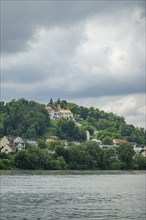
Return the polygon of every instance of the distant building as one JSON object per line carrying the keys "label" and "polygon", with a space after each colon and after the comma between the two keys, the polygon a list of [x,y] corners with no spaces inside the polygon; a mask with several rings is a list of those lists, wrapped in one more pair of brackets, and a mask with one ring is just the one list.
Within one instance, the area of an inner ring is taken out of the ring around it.
{"label": "distant building", "polygon": [[25,144],[26,145],[38,146],[38,142],[36,140],[32,139],[25,139],[23,140]]}
{"label": "distant building", "polygon": [[101,141],[97,139],[93,139],[90,141],[93,141],[99,144],[100,145],[101,145]]}
{"label": "distant building", "polygon": [[10,143],[7,137],[5,135],[0,141],[0,148],[4,147],[4,146],[9,144]]}
{"label": "distant building", "polygon": [[16,146],[18,150],[25,149],[25,142],[19,137],[17,137],[14,141],[13,143],[17,145]]}
{"label": "distant building", "polygon": [[0,147],[1,145],[0,150],[2,152],[11,153],[15,153],[17,149],[18,150],[25,149],[25,142],[19,137],[16,138],[14,137],[9,136],[9,137],[4,136],[1,140],[0,143]]}
{"label": "distant building", "polygon": [[55,119],[64,118],[66,119],[73,118],[73,113],[68,109],[61,109],[60,102],[61,104],[60,99],[58,99],[56,105],[54,105],[52,101],[49,102],[53,104],[46,105],[45,108],[48,112],[49,115],[51,119]]}
{"label": "distant building", "polygon": [[69,118],[73,118],[73,114],[70,110],[60,109],[58,112],[60,116],[60,117],[68,119]]}
{"label": "distant building", "polygon": [[1,153],[5,152],[6,153],[15,153],[17,148],[15,144],[9,144],[5,145],[3,148],[2,146]]}
{"label": "distant building", "polygon": [[136,154],[138,154],[142,151],[143,147],[142,149],[141,145],[136,145],[138,144],[134,145],[134,150]]}
{"label": "distant building", "polygon": [[57,141],[61,139],[57,136],[49,136],[46,140],[47,143],[54,141]]}
{"label": "distant building", "polygon": [[56,111],[57,110],[50,105],[46,105],[48,106],[45,106],[45,108],[48,112],[49,115],[51,119],[53,119]]}
{"label": "distant building", "polygon": [[111,145],[100,145],[100,148],[104,149],[113,148],[115,146]]}
{"label": "distant building", "polygon": [[118,145],[122,143],[128,143],[128,141],[124,139],[113,139],[113,143],[114,145]]}

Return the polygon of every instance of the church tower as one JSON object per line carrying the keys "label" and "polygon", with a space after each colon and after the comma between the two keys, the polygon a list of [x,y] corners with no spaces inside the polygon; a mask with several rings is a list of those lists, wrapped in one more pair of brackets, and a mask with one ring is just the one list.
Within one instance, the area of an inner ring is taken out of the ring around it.
{"label": "church tower", "polygon": [[60,103],[61,105],[61,102],[59,98],[58,97],[57,104],[57,109],[60,110],[61,108]]}
{"label": "church tower", "polygon": [[49,104],[52,105],[53,105],[53,99],[51,97]]}

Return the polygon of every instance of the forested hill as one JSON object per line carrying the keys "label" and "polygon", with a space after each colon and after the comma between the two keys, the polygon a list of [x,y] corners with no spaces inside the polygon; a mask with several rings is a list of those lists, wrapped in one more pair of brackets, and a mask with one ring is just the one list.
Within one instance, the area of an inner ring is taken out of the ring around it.
{"label": "forested hill", "polygon": [[[77,141],[85,141],[86,137],[86,131],[88,130],[91,138],[96,138],[101,140],[103,144],[112,144],[112,140],[115,138],[125,139],[131,142],[139,144],[144,145],[146,144],[146,136],[144,128],[137,128],[132,125],[128,125],[125,121],[123,117],[118,116],[112,113],[107,113],[103,111],[93,107],[87,108],[88,107],[79,106],[73,103],[69,103],[64,100],[59,102],[62,109],[70,109],[74,116],[74,120],[68,119],[69,120],[63,119],[51,120],[46,109],[45,111],[45,105],[32,101],[28,101],[22,98],[18,100],[13,100],[7,103],[0,101],[0,114],[1,118],[0,131],[0,136],[8,135],[13,136],[20,136],[23,138],[34,138],[47,137],[50,135],[55,135],[62,139],[72,140]],[[53,105],[57,105],[56,101]]]}

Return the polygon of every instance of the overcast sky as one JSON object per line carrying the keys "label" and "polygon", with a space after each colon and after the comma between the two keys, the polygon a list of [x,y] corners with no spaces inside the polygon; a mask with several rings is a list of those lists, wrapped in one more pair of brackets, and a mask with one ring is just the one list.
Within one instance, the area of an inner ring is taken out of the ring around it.
{"label": "overcast sky", "polygon": [[145,1],[124,0],[96,1],[25,1],[14,1],[1,1],[1,99],[7,101],[24,97],[29,100],[34,100],[43,103],[48,103],[51,97],[55,100],[58,98],[89,107],[93,106],[118,115],[125,117],[127,123],[140,127],[144,127],[145,115],[145,15]]}

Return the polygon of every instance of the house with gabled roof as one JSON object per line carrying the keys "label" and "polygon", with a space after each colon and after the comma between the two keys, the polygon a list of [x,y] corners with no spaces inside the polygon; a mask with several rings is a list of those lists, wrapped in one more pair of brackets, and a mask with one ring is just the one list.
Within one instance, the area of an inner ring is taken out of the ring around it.
{"label": "house with gabled roof", "polygon": [[45,106],[46,111],[47,110],[50,117],[52,120],[54,117],[54,113],[55,115],[56,110],[53,106],[49,105]]}
{"label": "house with gabled roof", "polygon": [[1,148],[1,153],[5,152],[6,153],[15,153],[17,148],[15,144],[9,144],[5,145],[5,146]]}
{"label": "house with gabled roof", "polygon": [[16,146],[18,150],[25,149],[25,142],[19,137],[17,137],[14,141],[13,143],[17,145]]}
{"label": "house with gabled roof", "polygon": [[73,118],[73,113],[68,109],[61,109],[60,102],[59,98],[55,107],[54,103],[53,105],[53,101],[49,101],[51,102],[49,104],[45,106],[45,108],[48,112],[49,115],[51,119],[55,119],[64,118],[66,119]]}
{"label": "house with gabled roof", "polygon": [[5,135],[0,141],[0,149],[6,145],[8,145],[10,143],[7,137]]}
{"label": "house with gabled roof", "polygon": [[73,113],[68,109],[60,109],[58,112],[60,116],[60,117],[68,119],[66,118],[73,118]]}

